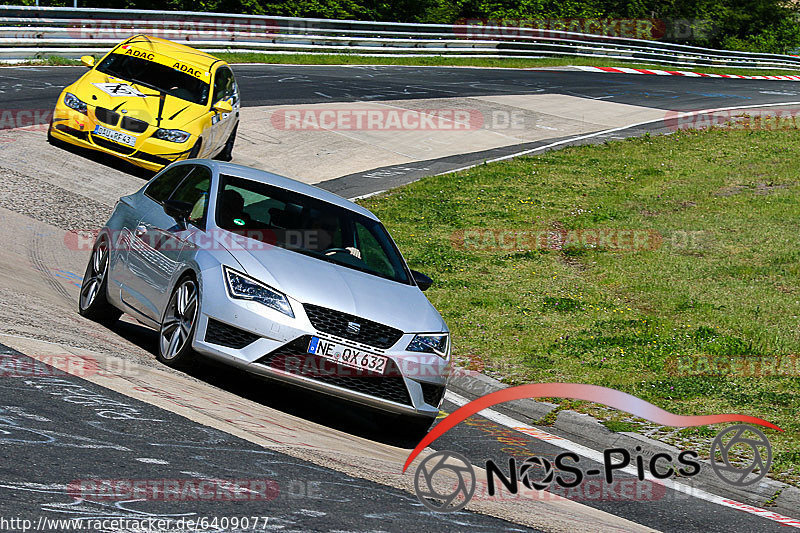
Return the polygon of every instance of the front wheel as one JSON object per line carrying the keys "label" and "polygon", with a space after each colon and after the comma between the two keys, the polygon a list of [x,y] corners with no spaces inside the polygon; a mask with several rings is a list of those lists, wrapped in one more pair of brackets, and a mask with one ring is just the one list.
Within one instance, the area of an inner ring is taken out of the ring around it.
{"label": "front wheel", "polygon": [[187,159],[193,159],[197,158],[200,152],[202,145],[203,141],[201,137],[197,139],[197,140],[190,151],[187,157]]}
{"label": "front wheel", "polygon": [[78,310],[81,315],[92,320],[106,324],[112,324],[120,318],[123,313],[108,302],[107,295],[109,252],[108,241],[102,236],[95,245],[88,265],[85,272],[80,291]]}
{"label": "front wheel", "polygon": [[191,345],[199,312],[199,291],[197,281],[193,278],[188,276],[181,279],[176,286],[163,315],[159,332],[157,359],[168,366],[175,367],[184,366],[190,362],[194,355]]}

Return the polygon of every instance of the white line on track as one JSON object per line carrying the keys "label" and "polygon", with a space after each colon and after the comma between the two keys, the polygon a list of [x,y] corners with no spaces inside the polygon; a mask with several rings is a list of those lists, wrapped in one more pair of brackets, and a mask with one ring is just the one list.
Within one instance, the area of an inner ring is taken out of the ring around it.
{"label": "white line on track", "polygon": [[[437,174],[437,175],[445,175],[470,169],[486,163],[490,163],[502,161],[546,150],[574,142],[604,135],[628,129],[668,120],[666,118],[655,119],[599,131],[592,133],[569,138],[554,142],[543,146],[522,151],[462,167]],[[676,112],[674,117],[669,120],[679,120],[683,118],[695,116],[703,114],[728,111],[748,109],[753,109],[788,106],[795,105],[800,105],[799,101],[788,102],[760,104],[697,110],[699,111]],[[670,110],[665,110],[666,114]]]}
{"label": "white line on track", "polygon": [[[514,430],[552,444],[557,447],[577,454],[593,461],[603,463],[604,459],[603,453],[561,437],[518,421],[506,415],[491,409],[484,409],[478,414],[494,422]],[[676,482],[670,479],[658,480],[650,476],[648,471],[646,478],[654,482],[662,484],[668,488],[702,500],[745,512],[791,527],[800,528],[800,520],[719,496],[700,489]],[[451,391],[447,391],[445,399],[459,406],[467,404],[470,400]],[[636,476],[638,471],[632,466],[628,466],[621,471]]]}
{"label": "white line on track", "polygon": [[[666,117],[631,124],[568,138],[535,148],[530,149],[487,160],[466,166],[442,172],[435,176],[440,176],[467,170],[484,164],[502,161],[547,150],[571,143],[633,128],[665,121]],[[739,110],[778,107],[800,105],[800,101],[745,105],[683,112],[677,112],[669,120],[675,120],[710,113]],[[386,192],[386,189],[349,198],[350,201],[355,201]],[[665,109],[665,113],[670,111]]]}
{"label": "white line on track", "polygon": [[347,199],[354,202],[358,200],[364,199],[386,192],[385,188],[384,190],[381,190],[354,197]]}

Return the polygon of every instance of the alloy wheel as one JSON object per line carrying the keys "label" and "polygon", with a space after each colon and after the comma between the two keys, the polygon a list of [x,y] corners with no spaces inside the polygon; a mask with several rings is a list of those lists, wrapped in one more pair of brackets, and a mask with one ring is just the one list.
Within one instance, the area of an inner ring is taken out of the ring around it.
{"label": "alloy wheel", "polygon": [[108,247],[105,241],[101,241],[95,248],[87,271],[87,275],[83,281],[80,296],[80,301],[81,309],[86,309],[90,307],[95,300],[102,286],[106,275],[108,263]]}
{"label": "alloy wheel", "polygon": [[183,280],[174,292],[168,304],[160,330],[159,341],[159,348],[161,356],[167,360],[174,359],[182,350],[189,340],[197,316],[198,304],[198,293],[196,281],[190,279]]}

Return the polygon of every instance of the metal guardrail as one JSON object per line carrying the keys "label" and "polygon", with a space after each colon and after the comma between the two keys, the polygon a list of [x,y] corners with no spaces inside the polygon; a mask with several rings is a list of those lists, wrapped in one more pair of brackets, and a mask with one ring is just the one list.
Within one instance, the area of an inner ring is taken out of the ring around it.
{"label": "metal guardrail", "polygon": [[0,60],[20,60],[46,57],[53,55],[75,58],[83,54],[102,54],[124,38],[141,33],[162,37],[210,52],[232,51],[265,53],[342,54],[365,56],[430,56],[508,58],[539,58],[549,56],[595,57],[685,67],[703,66],[763,69],[800,69],[800,58],[794,56],[718,50],[639,39],[529,28],[492,28],[488,31],[482,26],[357,21],[192,12],[14,6],[0,6]]}

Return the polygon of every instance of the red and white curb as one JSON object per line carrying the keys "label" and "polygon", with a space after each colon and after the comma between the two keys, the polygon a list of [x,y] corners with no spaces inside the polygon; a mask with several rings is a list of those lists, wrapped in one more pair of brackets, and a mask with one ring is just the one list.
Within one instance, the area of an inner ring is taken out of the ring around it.
{"label": "red and white curb", "polygon": [[644,69],[620,67],[605,67],[583,66],[574,67],[582,71],[593,72],[639,74],[664,75],[691,77],[720,78],[747,79],[769,80],[792,81],[800,81],[800,75],[748,75],[726,74],[716,74],[685,71],[671,71],[651,69]]}

